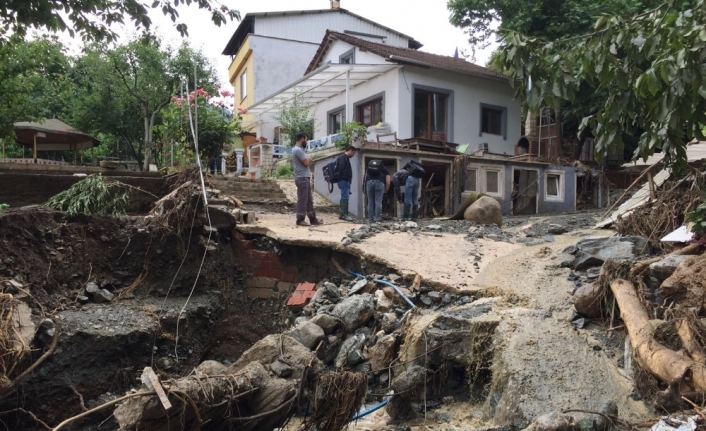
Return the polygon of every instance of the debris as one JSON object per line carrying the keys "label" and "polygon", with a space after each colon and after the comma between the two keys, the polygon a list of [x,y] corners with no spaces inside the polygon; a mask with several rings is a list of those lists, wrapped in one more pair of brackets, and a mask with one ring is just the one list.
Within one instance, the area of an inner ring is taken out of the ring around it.
{"label": "debris", "polygon": [[661,282],[665,280],[671,276],[677,269],[681,263],[689,257],[685,255],[670,255],[657,262],[653,263],[649,265],[650,275],[651,275]]}
{"label": "debris", "polygon": [[338,321],[333,317],[327,314],[317,314],[309,321],[312,323],[319,326],[323,330],[326,335],[330,335],[334,330],[338,324]]}
{"label": "debris", "polygon": [[393,305],[393,299],[387,296],[385,292],[381,288],[375,292],[376,306],[376,311],[383,313],[387,312]]}
{"label": "debris", "polygon": [[334,364],[336,368],[340,368],[347,364],[352,353],[357,350],[361,349],[365,341],[365,336],[362,334],[355,334],[344,341],[335,360]]}
{"label": "debris", "polygon": [[550,224],[548,228],[547,233],[548,233],[552,235],[559,235],[563,234],[567,232],[567,230],[564,226],[556,224]]}
{"label": "debris", "polygon": [[603,304],[604,290],[599,283],[594,283],[583,285],[574,292],[575,299],[574,302],[574,307],[579,314],[592,318],[598,318],[602,317],[605,304]]}
{"label": "debris", "polygon": [[442,230],[442,226],[440,225],[429,225],[425,227],[427,228],[425,229],[432,231],[440,231]]}
{"label": "debris", "polygon": [[290,377],[294,371],[292,367],[284,363],[279,360],[276,360],[270,364],[270,368],[272,372],[279,377],[284,378]]}
{"label": "debris", "polygon": [[647,253],[647,242],[643,237],[630,236],[626,237],[616,236],[611,237],[591,237],[580,240],[577,244],[564,250],[564,254],[574,255],[573,259],[569,258],[571,267],[577,270],[583,270],[602,265],[606,260],[610,259],[618,261],[632,259]]}
{"label": "debris", "polygon": [[353,243],[353,240],[349,237],[347,236],[343,238],[341,242],[343,246],[347,246]]}
{"label": "debris", "polygon": [[392,380],[391,386],[395,393],[404,398],[410,400],[417,400],[422,394],[422,390],[426,376],[426,371],[422,366],[414,365],[404,371]]}
{"label": "debris", "polygon": [[112,294],[112,293],[105,289],[100,289],[99,291],[94,294],[93,299],[96,303],[105,303],[110,302],[114,299],[115,295]]}
{"label": "debris", "polygon": [[167,410],[171,408],[172,406],[158,378],[154,372],[151,367],[145,367],[143,373],[141,377],[142,383],[150,390],[154,390],[156,393],[164,409]]}
{"label": "debris", "polygon": [[338,316],[343,322],[348,330],[352,331],[362,326],[372,317],[374,306],[373,296],[367,293],[348,297],[334,307],[332,314]]}
{"label": "debris", "polygon": [[662,283],[659,289],[659,293],[664,300],[673,301],[678,301],[683,307],[700,307],[702,303],[702,299],[706,291],[706,253],[699,256],[691,256],[681,262],[673,274]]}
{"label": "debris", "polygon": [[464,213],[464,219],[473,222],[484,225],[489,225],[494,224],[501,228],[503,222],[501,206],[498,201],[493,198],[486,196],[481,196],[466,209]]}
{"label": "debris", "polygon": [[381,319],[381,329],[387,333],[391,333],[396,330],[399,323],[396,313],[384,313]]}
{"label": "debris", "polygon": [[699,416],[697,415],[688,416],[680,413],[679,415],[662,417],[656,424],[651,427],[650,431],[695,431],[697,428],[697,421],[699,421]]}
{"label": "debris", "polygon": [[378,372],[378,374],[390,366],[391,363],[394,358],[395,346],[395,337],[391,335],[384,335],[378,339],[375,345],[368,350],[368,355],[372,369]]}
{"label": "debris", "polygon": [[290,336],[305,346],[310,349],[314,349],[317,345],[325,336],[324,330],[319,326],[309,321],[305,321],[298,325],[294,330],[290,332]]}
{"label": "debris", "polygon": [[558,412],[551,412],[551,413],[541,416],[534,421],[531,425],[524,429],[524,431],[578,431],[580,430],[579,426],[575,423],[573,418]]}
{"label": "debris", "polygon": [[348,295],[352,295],[356,294],[366,287],[368,280],[364,278],[357,280],[353,287],[349,290]]}

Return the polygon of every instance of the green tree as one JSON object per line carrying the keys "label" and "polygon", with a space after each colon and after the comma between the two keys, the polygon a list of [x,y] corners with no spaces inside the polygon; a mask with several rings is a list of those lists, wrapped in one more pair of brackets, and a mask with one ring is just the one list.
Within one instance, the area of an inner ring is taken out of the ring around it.
{"label": "green tree", "polygon": [[82,85],[73,107],[73,112],[76,125],[89,132],[96,133],[100,132],[113,134],[126,144],[143,169],[147,169],[154,150],[154,128],[161,119],[161,111],[182,88],[194,88],[194,63],[197,65],[198,86],[214,92],[217,81],[217,73],[201,52],[193,49],[186,43],[177,49],[166,47],[156,38],[148,35],[112,49],[107,49],[101,44],[89,49],[83,59],[77,62],[75,77]]}
{"label": "green tree", "polygon": [[612,145],[619,145],[626,136],[634,136],[640,140],[633,156],[645,158],[660,149],[669,162],[676,162],[683,167],[686,160],[686,141],[704,138],[702,129],[706,123],[706,6],[703,0],[693,0],[690,7],[669,3],[630,17],[603,15],[597,19],[590,33],[554,40],[528,36],[512,30],[502,31],[503,41],[498,61],[525,100],[530,109],[537,109],[543,102],[551,106],[559,101],[574,102],[583,87],[605,94],[604,102],[581,121],[580,129],[590,128],[596,138],[597,150],[602,151]]}
{"label": "green tree", "polygon": [[286,131],[290,145],[294,145],[297,133],[306,133],[310,140],[314,138],[315,121],[314,114],[309,108],[303,95],[297,92],[292,99],[280,105],[279,109],[274,118]]}
{"label": "green tree", "polygon": [[181,5],[194,3],[201,9],[210,10],[213,23],[219,26],[229,20],[240,19],[239,12],[222,5],[216,0],[154,0],[150,6],[137,0],[1,0],[0,4],[0,43],[7,35],[12,34],[23,37],[29,28],[42,29],[53,31],[68,31],[73,38],[76,34],[86,40],[101,40],[114,41],[118,35],[109,27],[115,23],[133,22],[137,29],[149,30],[151,21],[148,15],[150,8],[160,10],[176,24],[176,29],[183,35],[188,35],[187,26],[177,22],[179,15],[177,8]]}

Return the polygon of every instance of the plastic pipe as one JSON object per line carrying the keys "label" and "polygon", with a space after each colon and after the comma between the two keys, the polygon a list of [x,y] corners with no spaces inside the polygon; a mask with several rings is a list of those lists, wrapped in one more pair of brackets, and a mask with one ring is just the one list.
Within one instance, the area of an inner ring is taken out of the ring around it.
{"label": "plastic pipe", "polygon": [[378,410],[388,404],[388,403],[391,398],[387,398],[387,399],[376,405],[360,413],[353,417],[349,423],[350,423],[354,422],[363,417]]}
{"label": "plastic pipe", "polygon": [[[409,298],[401,292],[399,288],[393,284],[384,280],[376,279],[372,279],[372,281],[390,286],[391,287],[406,301],[411,308],[416,308],[415,306]],[[348,270],[349,273],[359,278],[366,278],[366,277],[360,274],[354,272],[350,270]]]}

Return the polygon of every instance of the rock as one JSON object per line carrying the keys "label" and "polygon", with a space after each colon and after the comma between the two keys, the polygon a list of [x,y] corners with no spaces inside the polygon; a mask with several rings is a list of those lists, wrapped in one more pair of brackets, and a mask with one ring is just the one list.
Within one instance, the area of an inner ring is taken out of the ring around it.
{"label": "rock", "polygon": [[600,318],[602,314],[601,309],[602,305],[601,300],[602,290],[599,288],[598,283],[589,284],[583,285],[574,292],[575,299],[574,306],[577,312],[582,315],[591,318]]}
{"label": "rock", "polygon": [[442,226],[440,225],[429,225],[425,228],[428,230],[433,231],[440,231],[442,230]]}
{"label": "rock", "polygon": [[408,229],[416,229],[418,228],[418,224],[415,222],[411,221],[408,221],[404,222],[400,225]]}
{"label": "rock", "polygon": [[431,306],[433,302],[431,298],[430,297],[425,295],[420,298],[421,302],[426,306]]}
{"label": "rock", "polygon": [[435,415],[435,421],[438,423],[445,422],[447,423],[452,421],[453,419],[453,414],[450,412],[437,412]]}
{"label": "rock", "polygon": [[24,285],[15,279],[13,279],[6,282],[4,291],[5,293],[14,294],[19,293],[20,289],[22,289]]}
{"label": "rock", "polygon": [[89,302],[90,300],[91,299],[87,296],[83,295],[79,295],[77,299],[81,304],[85,304]]}
{"label": "rock", "polygon": [[214,205],[208,205],[208,210],[211,223],[211,226],[217,229],[231,229],[235,228],[237,221],[236,217],[226,206]]}
{"label": "rock", "polygon": [[384,335],[378,339],[375,345],[368,350],[368,356],[372,369],[372,370],[379,371],[375,374],[380,374],[382,370],[389,367],[394,357],[395,344],[396,340],[394,336],[390,335]]}
{"label": "rock", "polygon": [[311,350],[290,336],[278,334],[272,334],[262,339],[241,355],[235,363],[229,367],[230,372],[234,373],[242,369],[252,362],[256,361],[265,364],[269,364],[275,361],[283,351],[289,363],[295,370],[298,375],[309,363],[314,354]]}
{"label": "rock", "polygon": [[338,324],[338,321],[333,317],[327,314],[317,314],[309,321],[318,326],[323,330],[326,335],[330,335],[334,330]]}
{"label": "rock", "polygon": [[376,311],[381,313],[385,313],[391,309],[394,304],[392,299],[388,297],[382,289],[375,291],[376,305]]}
{"label": "rock", "polygon": [[290,336],[301,343],[303,345],[310,349],[314,349],[317,345],[325,336],[324,330],[319,326],[310,321],[306,321],[298,325],[294,330],[290,332]]}
{"label": "rock", "polygon": [[101,289],[100,288],[97,284],[93,282],[89,282],[86,286],[85,291],[87,294],[92,295],[99,293]]}
{"label": "rock", "polygon": [[205,375],[209,376],[212,375],[223,375],[227,373],[228,367],[220,362],[213,360],[207,360],[198,365],[195,371],[196,374]]}
{"label": "rock", "polygon": [[115,295],[112,294],[112,293],[105,289],[100,289],[99,292],[95,293],[93,296],[93,300],[97,303],[105,303],[110,302],[114,299]]}
{"label": "rock", "polygon": [[334,366],[337,368],[341,368],[348,363],[348,358],[350,353],[361,348],[365,341],[365,336],[362,334],[357,334],[352,336],[343,342],[334,362]]}
{"label": "rock", "polygon": [[449,293],[445,293],[443,296],[442,301],[443,304],[448,304],[452,302],[452,299],[450,294]]}
{"label": "rock", "polygon": [[350,351],[347,356],[347,365],[350,366],[354,366],[360,364],[360,363],[365,361],[365,357],[359,347]]}
{"label": "rock", "polygon": [[496,224],[498,227],[502,227],[502,211],[499,201],[487,196],[483,196],[479,198],[465,210],[464,215],[465,220],[484,225]]}
{"label": "rock", "polygon": [[523,431],[579,431],[579,427],[570,416],[566,416],[558,412],[552,412],[538,418]]}
{"label": "rock", "polygon": [[439,292],[435,291],[431,291],[427,293],[427,295],[432,301],[436,302],[440,302],[442,298],[442,294]]}
{"label": "rock", "polygon": [[344,246],[352,245],[353,241],[350,237],[346,236],[341,240],[341,244]]}
{"label": "rock", "polygon": [[346,326],[347,330],[352,331],[365,324],[373,316],[374,303],[373,296],[365,292],[364,294],[352,296],[345,299],[334,307],[332,314],[340,318]]}
{"label": "rock", "polygon": [[584,270],[593,267],[601,266],[606,260],[610,259],[619,261],[624,260],[633,259],[648,252],[647,242],[644,238],[636,236],[613,236],[611,237],[591,237],[580,240],[576,246],[576,250],[571,266],[577,270]]}
{"label": "rock", "polygon": [[567,232],[567,230],[564,226],[556,224],[550,224],[548,227],[547,233],[553,235],[559,235],[563,234]]}
{"label": "rock", "polygon": [[388,277],[391,283],[397,283],[402,277],[396,274],[389,274]]}
{"label": "rock", "polygon": [[389,333],[393,332],[397,329],[398,323],[397,315],[394,313],[384,313],[381,319],[381,328],[384,332]]}
{"label": "rock", "polygon": [[293,371],[292,367],[278,360],[276,360],[270,364],[270,368],[273,373],[279,377],[286,378],[292,375]]}
{"label": "rock", "polygon": [[368,282],[368,280],[364,278],[361,278],[354,284],[348,292],[348,295],[353,295],[363,290],[366,286]]}
{"label": "rock", "polygon": [[689,256],[685,255],[671,255],[666,257],[660,261],[653,263],[649,266],[651,275],[661,282],[665,280],[671,276],[677,269],[681,263],[685,261]]}
{"label": "rock", "polygon": [[328,365],[333,365],[342,344],[341,340],[334,336],[328,336],[325,343],[317,352],[317,357],[323,362]]}
{"label": "rock", "polygon": [[[32,312],[29,306],[22,302],[17,302],[14,306],[12,313],[8,313],[12,329],[8,328],[10,333],[14,334],[9,341],[10,350],[25,351],[30,346],[35,334],[35,325],[32,320],[31,317]],[[21,340],[21,341],[17,339],[18,336]],[[7,346],[5,350],[7,353]]]}
{"label": "rock", "polygon": [[[391,299],[397,303],[405,303],[405,301],[393,288],[389,286],[384,286],[383,291],[387,297]],[[413,296],[412,292],[408,289],[403,287],[397,287],[406,297],[411,299]]]}
{"label": "rock", "polygon": [[421,393],[420,388],[422,391],[426,375],[424,368],[418,365],[413,365],[393,379],[391,386],[395,393],[400,394],[399,396],[410,400],[414,400],[418,398]]}

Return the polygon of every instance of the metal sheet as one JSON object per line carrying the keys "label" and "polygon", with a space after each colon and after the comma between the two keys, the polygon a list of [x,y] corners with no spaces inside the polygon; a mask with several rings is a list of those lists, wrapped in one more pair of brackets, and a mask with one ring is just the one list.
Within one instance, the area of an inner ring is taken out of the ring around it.
{"label": "metal sheet", "polygon": [[[606,227],[617,221],[619,216],[625,217],[635,210],[648,202],[650,198],[649,182],[647,182],[627,201],[621,205],[607,218],[596,224],[596,228],[601,228]],[[655,188],[659,188],[671,175],[671,172],[667,169],[663,169],[653,177]]]}

